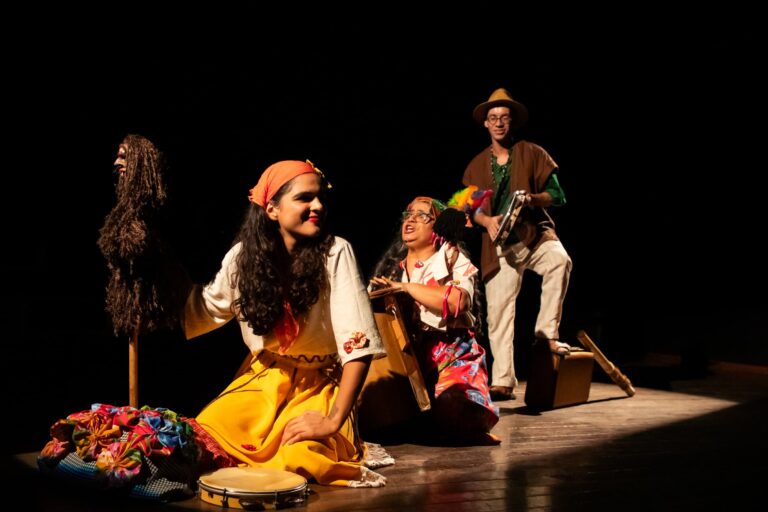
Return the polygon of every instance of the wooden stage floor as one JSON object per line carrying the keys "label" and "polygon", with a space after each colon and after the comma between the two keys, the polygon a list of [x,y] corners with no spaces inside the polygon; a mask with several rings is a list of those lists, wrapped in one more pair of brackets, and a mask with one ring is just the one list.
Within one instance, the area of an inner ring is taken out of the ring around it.
{"label": "wooden stage floor", "polygon": [[[645,376],[638,370],[626,369],[638,392],[629,399],[618,387],[606,381],[593,382],[588,403],[539,413],[530,412],[523,403],[524,383],[519,387],[517,400],[499,403],[502,417],[493,432],[503,439],[500,446],[450,447],[398,444],[385,445],[397,463],[378,470],[388,478],[388,486],[377,489],[332,488],[313,485],[309,501],[299,509],[314,512],[343,511],[391,512],[424,511],[452,511],[485,512],[493,511],[652,510],[764,510],[761,493],[766,475],[768,420],[768,367],[730,365],[714,364],[705,378],[677,379],[673,367],[646,368]],[[35,453],[13,455],[6,473],[9,491],[18,491],[19,510],[223,510],[194,498],[166,505],[85,495],[33,471]]]}

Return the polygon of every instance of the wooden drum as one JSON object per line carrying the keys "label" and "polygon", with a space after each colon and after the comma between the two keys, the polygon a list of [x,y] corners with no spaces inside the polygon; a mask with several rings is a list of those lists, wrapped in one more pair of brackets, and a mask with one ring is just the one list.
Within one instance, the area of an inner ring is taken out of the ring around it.
{"label": "wooden drum", "polygon": [[411,297],[403,292],[389,288],[371,292],[370,296],[376,322],[387,352],[387,357],[372,361],[369,371],[358,401],[358,410],[360,429],[364,437],[375,438],[377,434],[388,428],[406,423],[431,408],[430,398],[415,354],[412,337],[407,328],[407,319],[413,303]]}
{"label": "wooden drum", "polygon": [[266,468],[244,467],[231,467],[220,469],[200,477],[198,481],[200,500],[226,508],[234,508],[246,510],[260,510],[288,508],[303,505],[309,492],[306,479],[297,474],[286,471]]}

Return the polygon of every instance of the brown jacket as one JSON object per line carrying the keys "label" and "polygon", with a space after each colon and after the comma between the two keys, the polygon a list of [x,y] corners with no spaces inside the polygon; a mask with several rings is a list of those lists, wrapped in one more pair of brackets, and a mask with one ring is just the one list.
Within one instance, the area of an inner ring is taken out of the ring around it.
{"label": "brown jacket", "polygon": [[[546,183],[552,173],[557,167],[556,163],[546,151],[540,146],[520,139],[513,145],[510,156],[512,162],[509,182],[510,192],[521,190],[531,193],[544,192]],[[515,226],[515,233],[519,239],[532,249],[545,240],[557,239],[553,221],[544,208],[536,207],[532,208],[524,208]],[[491,171],[491,148],[488,147],[472,159],[464,172],[463,181],[465,186],[475,185],[482,190],[494,187]],[[499,264],[495,249],[486,231],[482,235],[481,270],[482,277],[485,282],[499,270]],[[497,205],[492,205],[493,214],[500,214],[496,211]]]}

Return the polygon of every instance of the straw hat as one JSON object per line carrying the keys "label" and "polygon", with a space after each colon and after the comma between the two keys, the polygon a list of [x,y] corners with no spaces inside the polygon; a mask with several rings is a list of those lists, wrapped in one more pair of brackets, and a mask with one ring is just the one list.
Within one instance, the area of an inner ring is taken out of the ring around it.
{"label": "straw hat", "polygon": [[505,88],[497,88],[491,95],[487,101],[476,106],[473,112],[473,118],[481,125],[486,119],[488,110],[495,107],[504,106],[509,107],[512,118],[510,124],[510,128],[518,128],[524,125],[528,118],[528,113],[527,109],[523,104],[516,101],[509,94]]}

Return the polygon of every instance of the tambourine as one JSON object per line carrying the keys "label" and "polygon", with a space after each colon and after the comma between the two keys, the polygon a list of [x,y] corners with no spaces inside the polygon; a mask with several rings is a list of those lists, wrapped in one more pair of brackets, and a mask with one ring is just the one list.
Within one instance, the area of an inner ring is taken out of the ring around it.
{"label": "tambourine", "polygon": [[502,217],[496,237],[491,240],[494,245],[500,245],[504,243],[513,228],[522,208],[525,203],[526,191],[522,190],[518,190],[513,193],[512,198]]}
{"label": "tambourine", "polygon": [[267,468],[243,467],[231,467],[220,469],[200,477],[198,481],[200,500],[226,508],[233,508],[249,510],[279,509],[300,506],[305,502],[309,493],[306,479],[299,475],[291,472]]}

